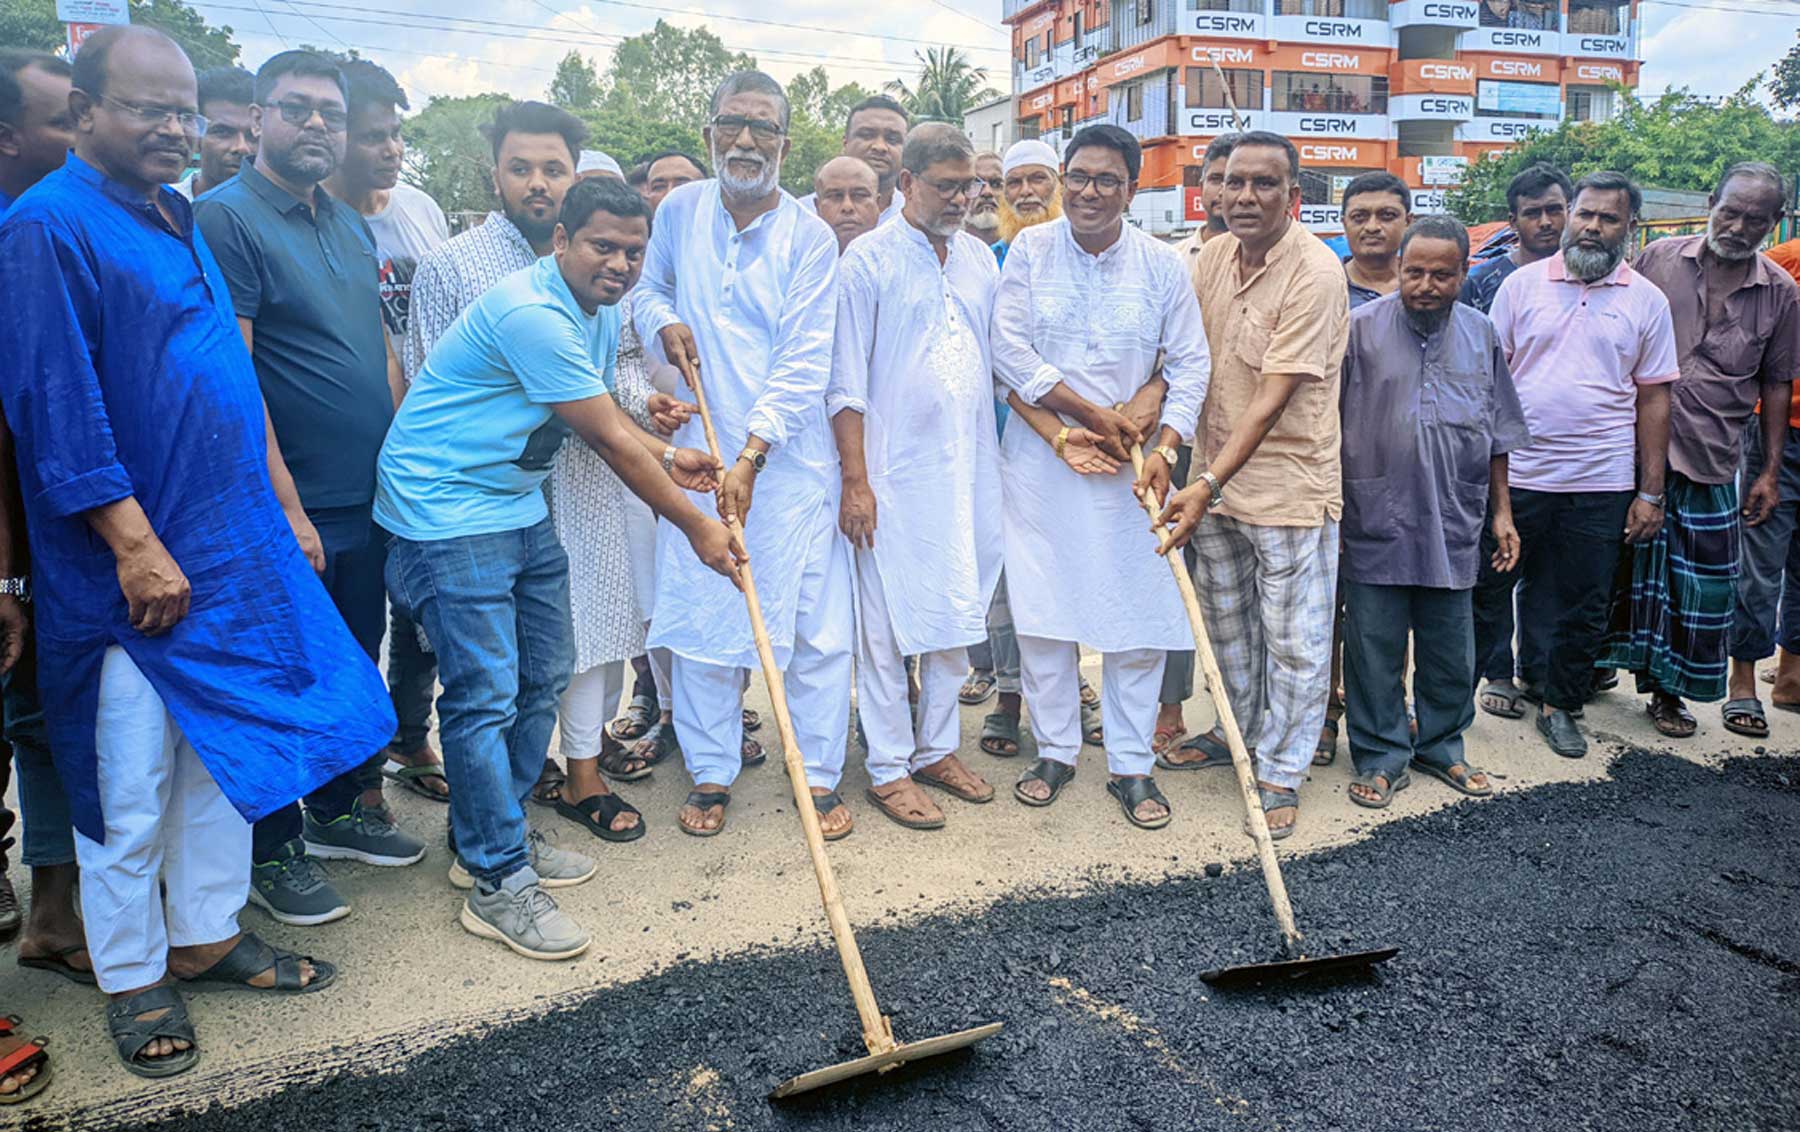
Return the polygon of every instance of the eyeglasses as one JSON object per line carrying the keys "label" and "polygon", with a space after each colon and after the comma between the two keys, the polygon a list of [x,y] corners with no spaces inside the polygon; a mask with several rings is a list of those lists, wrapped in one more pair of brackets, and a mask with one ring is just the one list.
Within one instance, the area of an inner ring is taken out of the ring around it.
{"label": "eyeglasses", "polygon": [[1094,177],[1079,171],[1065,174],[1064,183],[1071,193],[1080,193],[1092,185],[1100,195],[1111,195],[1119,191],[1126,184],[1126,180],[1111,174],[1102,174]]}
{"label": "eyeglasses", "polygon": [[996,194],[1003,193],[1005,186],[1005,182],[1004,178],[993,178],[984,180],[985,185]]}
{"label": "eyeglasses", "polygon": [[949,198],[959,196],[976,196],[989,183],[980,178],[972,178],[966,181],[936,181],[920,178],[923,183],[927,185],[940,197]]}
{"label": "eyeglasses", "polygon": [[726,141],[735,140],[747,127],[756,141],[767,142],[780,138],[787,131],[778,123],[770,120],[733,115],[721,115],[713,118],[709,124],[717,140]]}
{"label": "eyeglasses", "polygon": [[134,119],[142,126],[153,127],[159,126],[172,119],[188,134],[203,135],[208,125],[208,119],[197,113],[172,107],[131,103],[102,94],[99,101],[113,105]]}
{"label": "eyeglasses", "polygon": [[332,132],[342,132],[347,128],[348,116],[346,110],[333,106],[319,106],[304,100],[284,100],[267,109],[275,109],[287,124],[297,127],[304,127],[316,113],[327,129]]}

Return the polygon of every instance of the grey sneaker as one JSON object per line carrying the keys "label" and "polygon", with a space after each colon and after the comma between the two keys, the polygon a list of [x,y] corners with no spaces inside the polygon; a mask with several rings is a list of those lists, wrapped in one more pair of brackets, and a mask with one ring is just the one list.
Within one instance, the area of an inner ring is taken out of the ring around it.
{"label": "grey sneaker", "polygon": [[[560,888],[578,885],[592,878],[597,872],[596,860],[579,853],[561,849],[550,843],[541,832],[533,829],[528,831],[527,841],[530,867],[537,875],[539,886],[546,888]],[[475,887],[472,876],[466,870],[458,857],[454,857],[448,879],[455,888],[469,890]]]}
{"label": "grey sneaker", "polygon": [[349,916],[351,908],[329,882],[318,862],[306,855],[302,841],[288,842],[273,861],[253,865],[249,900],[279,922],[293,925],[306,926],[328,923]]}
{"label": "grey sneaker", "polygon": [[318,859],[349,859],[376,866],[396,867],[414,864],[425,856],[424,844],[401,831],[383,807],[366,807],[358,800],[350,813],[331,821],[319,822],[309,809],[305,814],[303,828],[307,853]]}
{"label": "grey sneaker", "polygon": [[562,912],[530,868],[523,868],[506,878],[500,887],[489,893],[478,887],[471,890],[459,915],[463,927],[473,935],[501,942],[518,954],[536,960],[552,961],[574,958],[587,950],[591,937]]}

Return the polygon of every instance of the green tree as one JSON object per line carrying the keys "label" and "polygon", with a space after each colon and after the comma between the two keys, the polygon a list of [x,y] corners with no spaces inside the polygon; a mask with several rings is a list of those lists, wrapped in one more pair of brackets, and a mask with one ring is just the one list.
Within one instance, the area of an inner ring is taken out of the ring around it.
{"label": "green tree", "polygon": [[[213,66],[234,64],[239,61],[240,49],[234,40],[232,27],[210,25],[197,11],[181,0],[130,0],[131,23],[155,27],[165,32],[181,46],[197,70]],[[55,52],[66,46],[66,26],[56,18],[55,0],[0,0],[0,44]]]}
{"label": "green tree", "polygon": [[577,52],[571,50],[559,63],[548,92],[548,100],[553,104],[572,111],[582,111],[594,108],[599,104],[601,93],[600,81],[593,64]]}
{"label": "green tree", "polygon": [[871,95],[871,91],[854,82],[833,88],[829,74],[822,66],[817,66],[798,75],[785,86],[794,115],[803,115],[817,124],[839,130],[841,136],[843,123],[851,107]]}
{"label": "green tree", "polygon": [[627,168],[653,153],[667,149],[678,149],[698,155],[702,153],[700,130],[683,125],[646,119],[605,107],[577,112],[590,129],[587,146],[610,154]]}
{"label": "green tree", "polygon": [[56,17],[54,0],[0,0],[0,44],[39,51],[55,51],[66,45],[66,28]]}
{"label": "green tree", "polygon": [[973,66],[968,56],[956,47],[928,48],[924,54],[914,53],[922,66],[915,84],[910,86],[902,80],[893,80],[886,84],[886,90],[897,98],[917,120],[946,122],[961,127],[967,110],[998,96],[998,92],[987,86],[987,70]]}
{"label": "green tree", "polygon": [[406,122],[405,179],[433,197],[448,212],[485,210],[496,205],[492,189],[492,149],[480,129],[491,121],[497,108],[510,100],[507,96],[493,93],[473,96],[434,98]]}
{"label": "green tree", "polygon": [[1800,107],[1800,44],[1796,44],[1775,64],[1774,73],[1768,85],[1769,92],[1777,105],[1785,109]]}
{"label": "green tree", "polygon": [[841,151],[844,122],[850,108],[871,93],[855,82],[833,88],[829,76],[823,67],[816,67],[798,75],[786,85],[792,111],[789,135],[791,143],[790,153],[783,166],[782,185],[797,196],[812,192],[812,176],[819,167]]}
{"label": "green tree", "polygon": [[756,68],[754,56],[729,51],[715,34],[703,27],[687,30],[659,20],[650,32],[627,38],[616,47],[603,79],[602,106],[611,111],[698,130],[704,125],[709,114],[711,97],[718,84],[732,72]]}
{"label": "green tree", "polygon": [[1718,102],[1699,101],[1684,89],[1671,89],[1648,101],[1619,89],[1622,111],[1609,121],[1564,122],[1553,130],[1535,132],[1519,145],[1471,163],[1462,185],[1447,196],[1447,206],[1460,220],[1472,224],[1504,219],[1507,214],[1504,191],[1509,178],[1528,165],[1542,161],[1563,169],[1575,177],[1606,168],[1626,172],[1642,185],[1681,190],[1711,190],[1728,165],[1745,160],[1763,160],[1789,171],[1800,165],[1800,123],[1776,120],[1756,95],[1763,78],[1759,75],[1732,95]]}

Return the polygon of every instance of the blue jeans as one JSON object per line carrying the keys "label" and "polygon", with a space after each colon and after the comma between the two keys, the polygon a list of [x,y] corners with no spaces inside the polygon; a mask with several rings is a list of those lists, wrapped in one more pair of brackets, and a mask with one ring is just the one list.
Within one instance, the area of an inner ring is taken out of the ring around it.
{"label": "blue jeans", "polygon": [[[19,780],[19,801],[23,820],[22,863],[31,868],[74,864],[76,859],[69,806],[49,749],[37,684],[35,646],[29,640],[18,663],[3,680],[5,740],[11,749]],[[10,825],[10,813],[0,823],[0,837]],[[4,851],[0,848],[0,870],[4,870]],[[0,794],[4,794],[4,782],[0,779]]]}
{"label": "blue jeans", "polygon": [[[377,659],[387,622],[383,572],[386,555],[386,533],[373,524],[370,505],[308,511],[320,539],[327,564],[320,578],[355,640],[373,660]],[[322,822],[349,814],[361,792],[381,785],[381,768],[386,753],[377,753],[370,761],[331,780],[306,797],[307,808]],[[263,863],[275,859],[282,847],[303,835],[301,810],[297,801],[257,821],[253,827],[252,862]]]}
{"label": "blue jeans", "polygon": [[489,888],[529,864],[523,801],[540,774],[555,724],[558,700],[571,679],[575,659],[568,588],[568,560],[548,519],[524,530],[430,541],[391,540],[386,574],[392,602],[421,626],[433,644],[443,689],[438,704],[441,745],[447,779],[451,786],[450,821],[455,851],[470,875]]}
{"label": "blue jeans", "polygon": [[[1773,656],[1777,642],[1789,653],[1800,653],[1800,540],[1795,537],[1800,531],[1800,429],[1788,428],[1778,477],[1780,503],[1767,520],[1759,526],[1743,528],[1738,595],[1730,633],[1729,652],[1731,659],[1754,662]],[[1760,417],[1752,417],[1744,434],[1739,493],[1747,494],[1750,482],[1762,469],[1764,456]]]}

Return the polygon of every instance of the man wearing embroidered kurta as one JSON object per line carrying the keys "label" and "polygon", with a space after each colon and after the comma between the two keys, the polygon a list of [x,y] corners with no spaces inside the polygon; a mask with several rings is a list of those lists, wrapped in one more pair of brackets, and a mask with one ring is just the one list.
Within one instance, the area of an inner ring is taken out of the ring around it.
{"label": "man wearing embroidered kurta", "polygon": [[[1156,554],[1128,473],[1080,476],[1031,430],[1014,428],[1002,440],[1003,517],[1010,601],[1020,649],[1023,690],[1041,756],[1016,784],[1015,796],[1027,805],[1048,806],[1073,776],[1080,744],[1077,672],[1078,642],[1102,651],[1105,740],[1113,794],[1132,823],[1156,829],[1170,822],[1170,808],[1151,777],[1153,726],[1166,652],[1191,643],[1177,590]],[[1123,222],[1142,165],[1138,141],[1116,126],[1093,126],[1078,132],[1066,150],[1064,219],[1025,230],[1012,242],[1002,274],[992,326],[995,372],[1026,404],[1043,406],[1096,433],[1115,460],[1140,436],[1128,417],[1110,407],[1128,402],[1149,379],[1160,351],[1169,391],[1145,477],[1162,497],[1175,458],[1173,446],[1191,434],[1207,388],[1210,364],[1199,307],[1186,268],[1175,251]]]}
{"label": "man wearing embroidered kurta", "polygon": [[[903,148],[900,187],[906,201],[901,219],[858,240],[841,260],[833,376],[826,398],[844,474],[839,526],[857,549],[859,713],[867,736],[870,801],[901,825],[918,829],[942,827],[944,814],[919,786],[932,785],[973,803],[991,801],[993,788],[959,761],[958,693],[967,667],[966,646],[986,639],[985,613],[1000,567],[998,459],[987,332],[998,274],[991,251],[962,230],[966,209],[980,188],[967,135],[944,123],[915,128]],[[908,702],[907,656],[918,656],[919,694],[917,735]]]}
{"label": "man wearing embroidered kurta", "polygon": [[[1217,371],[1201,425],[1190,485],[1173,498],[1165,518],[1177,517],[1173,546],[1194,532],[1199,596],[1219,654],[1226,690],[1246,744],[1256,749],[1261,796],[1273,838],[1290,836],[1298,815],[1298,786],[1305,778],[1326,715],[1323,689],[1329,672],[1340,516],[1338,390],[1349,322],[1345,275],[1335,254],[1291,217],[1300,195],[1298,152],[1278,134],[1254,131],[1240,135],[1229,159],[1221,201],[1230,232],[1204,245],[1197,274]],[[1231,764],[1223,735],[1217,728],[1163,757],[1164,767],[1188,769]]]}
{"label": "man wearing embroidered kurta", "polygon": [[[787,697],[825,837],[839,838],[851,831],[850,811],[836,795],[847,741],[853,623],[850,549],[837,530],[838,465],[825,408],[836,311],[837,242],[823,220],[779,189],[779,168],[788,151],[789,104],[778,82],[759,72],[738,72],[716,89],[706,134],[718,177],[670,192],[659,209],[633,311],[639,333],[691,379],[702,380],[727,468],[718,500],[719,513],[742,520],[775,659],[786,671]],[[649,645],[671,649],[676,732],[696,786],[679,813],[681,829],[697,836],[713,836],[723,827],[730,788],[739,770],[744,670],[759,663],[742,594],[698,563],[667,523],[659,531],[656,610]],[[677,444],[704,448],[701,422],[694,418],[674,437]]]}

